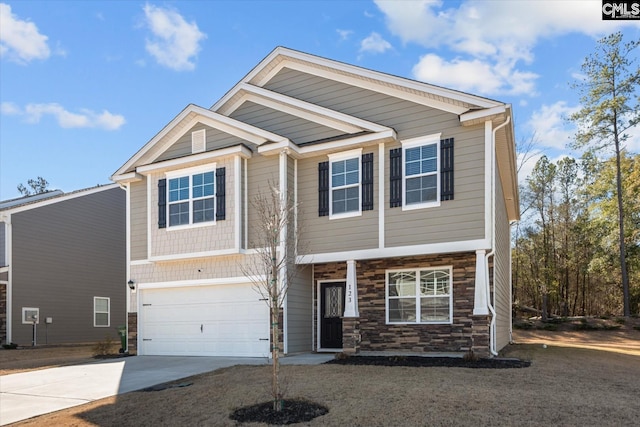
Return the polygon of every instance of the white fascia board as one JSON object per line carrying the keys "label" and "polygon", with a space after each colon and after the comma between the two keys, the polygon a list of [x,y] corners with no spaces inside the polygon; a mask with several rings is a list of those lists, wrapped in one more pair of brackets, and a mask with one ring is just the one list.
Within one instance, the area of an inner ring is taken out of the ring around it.
{"label": "white fascia board", "polygon": [[463,125],[468,122],[472,122],[477,120],[481,120],[484,122],[486,118],[497,115],[504,115],[507,110],[507,106],[503,104],[495,107],[472,111],[464,113],[460,115],[460,121]]}
{"label": "white fascia board", "polygon": [[476,240],[419,245],[379,248],[349,251],[314,254],[301,255],[296,258],[296,263],[301,264],[311,264],[333,262],[341,262],[347,260],[360,260],[411,256],[424,255],[430,255],[444,253],[473,252],[480,249],[488,249],[490,242],[486,239],[478,239]]}
{"label": "white fascia board", "polygon": [[292,157],[297,159],[325,154],[372,145],[375,145],[381,142],[392,141],[397,141],[396,131],[390,128],[386,131],[366,134],[324,143],[315,144],[300,147],[294,144],[285,145],[283,144],[271,144],[264,146],[258,147],[258,152],[263,155],[274,155],[286,149]]}
{"label": "white fascia board", "polygon": [[230,147],[180,158],[154,163],[137,167],[136,172],[145,175],[151,172],[172,168],[179,167],[183,168],[186,167],[207,161],[211,161],[222,157],[231,156],[238,156],[242,158],[250,158],[253,154],[246,146],[238,145],[239,146]]}
{"label": "white fascia board", "polygon": [[264,281],[267,276],[242,276],[238,277],[216,278],[205,279],[188,280],[165,282],[156,282],[140,283],[136,285],[138,289],[142,290],[147,289],[177,288],[184,287],[226,285],[245,284],[249,284]]}
{"label": "white fascia board", "polygon": [[[268,81],[285,67],[389,95],[458,115],[468,112],[468,108],[437,100],[440,98],[446,98],[484,108],[490,108],[500,105],[500,102],[457,91],[387,74],[281,47],[276,48],[223,97],[210,108],[216,111],[236,95],[242,83],[251,83],[257,86],[264,86]],[[272,67],[268,73],[258,81],[254,81],[259,74],[268,67]],[[433,96],[426,97],[409,91],[421,92]],[[408,89],[409,92],[401,90],[400,87]],[[303,61],[308,64],[302,64],[296,61]],[[292,62],[289,58],[296,60]]]}
{"label": "white fascia board", "polygon": [[347,133],[356,133],[365,130],[376,132],[388,130],[388,127],[352,116],[314,104],[300,100],[255,86],[248,83],[241,83],[239,89],[247,93],[246,99],[255,103],[279,110],[335,129],[341,130]]}
{"label": "white fascia board", "polygon": [[[112,175],[112,179],[125,173],[137,163],[153,148],[158,144],[162,143],[162,147],[167,147],[176,141],[172,139],[163,142],[166,136],[176,127],[185,121],[192,113],[198,116],[186,123],[184,128],[189,128],[200,122],[209,126],[258,145],[262,144],[268,141],[274,141],[278,142],[287,139],[281,136],[227,117],[202,107],[192,104],[190,104],[170,122],[119,169]],[[161,149],[160,152],[165,151]]]}
{"label": "white fascia board", "polygon": [[132,182],[137,182],[141,180],[144,177],[136,172],[130,172],[123,174],[119,175],[115,175],[109,178],[113,181],[119,184],[126,184]]}
{"label": "white fascia board", "polygon": [[79,190],[59,196],[57,196],[14,208],[7,209],[2,212],[9,215],[25,211],[42,207],[69,200],[88,195],[117,188],[121,188],[119,184],[113,183],[114,184],[109,184],[86,189]]}

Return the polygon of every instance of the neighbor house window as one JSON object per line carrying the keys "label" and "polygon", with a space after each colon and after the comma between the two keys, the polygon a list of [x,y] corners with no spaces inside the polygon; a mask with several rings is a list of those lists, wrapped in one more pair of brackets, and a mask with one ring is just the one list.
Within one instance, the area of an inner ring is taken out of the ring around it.
{"label": "neighbor house window", "polygon": [[362,149],[329,155],[330,169],[330,204],[331,208],[330,217],[341,217],[357,215],[361,213],[361,157]]}
{"label": "neighbor house window", "polygon": [[450,267],[440,268],[411,269],[387,271],[386,298],[387,323],[452,323],[452,271]]}
{"label": "neighbor house window", "polygon": [[438,205],[440,200],[440,174],[439,172],[440,134],[424,137],[403,141],[402,145],[403,151],[403,207],[411,209],[412,208],[426,207],[432,205]]}
{"label": "neighbor house window", "polygon": [[202,223],[215,221],[215,173],[212,169],[203,171],[197,171],[179,176],[172,174],[167,176],[168,183],[167,188],[168,195],[167,199],[168,211],[169,227]]}
{"label": "neighbor house window", "polygon": [[94,327],[110,327],[110,298],[106,297],[94,297]]}

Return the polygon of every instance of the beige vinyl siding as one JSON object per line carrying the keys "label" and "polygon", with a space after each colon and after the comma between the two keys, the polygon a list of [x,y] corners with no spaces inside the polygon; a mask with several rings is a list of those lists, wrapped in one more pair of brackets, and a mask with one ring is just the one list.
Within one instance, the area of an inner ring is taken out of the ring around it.
{"label": "beige vinyl siding", "polygon": [[197,124],[186,132],[174,143],[163,152],[155,161],[156,162],[187,156],[192,154],[192,132],[204,129],[206,130],[206,151],[212,151],[217,149],[224,148],[246,143],[243,139],[234,136],[221,131],[202,124]]}
{"label": "beige vinyl siding", "polygon": [[216,168],[226,167],[226,219],[204,225],[185,228],[158,228],[158,180],[166,177],[163,172],[151,174],[147,177],[151,180],[150,194],[151,218],[151,256],[167,256],[234,249],[235,245],[235,228],[234,205],[237,201],[234,192],[235,175],[234,158],[230,157],[215,160]]}
{"label": "beige vinyl siding", "polygon": [[6,266],[8,265],[8,261],[6,258],[6,247],[5,249],[6,243],[6,226],[4,222],[0,222],[0,267]]}
{"label": "beige vinyl siding", "polygon": [[509,314],[511,311],[510,288],[511,284],[510,275],[510,228],[505,205],[501,183],[498,173],[496,173],[496,216],[495,220],[496,234],[494,266],[495,270],[494,275],[495,308],[496,312],[496,347],[498,351],[510,342],[510,331],[511,327]]}
{"label": "beige vinyl siding", "polygon": [[230,115],[233,118],[287,138],[296,144],[300,144],[337,136],[343,135],[343,132],[276,110],[253,103],[248,101]]}
{"label": "beige vinyl siding", "polygon": [[389,185],[389,145],[385,149],[385,193],[387,197],[385,204],[385,238],[386,246],[391,247],[410,245],[440,243],[480,239],[484,238],[484,127],[480,125],[470,129],[455,126],[455,120],[450,120],[441,128],[442,138],[454,137],[454,200],[444,201],[437,207],[408,210],[403,211],[401,207],[390,208],[388,203]]}
{"label": "beige vinyl siding", "polygon": [[131,260],[142,260],[147,258],[147,192],[146,177],[140,182],[132,182],[130,185],[130,240],[131,253],[130,254]]}
{"label": "beige vinyl siding", "polygon": [[255,155],[248,160],[248,235],[248,242],[249,248],[255,248],[260,246],[261,238],[256,232],[256,228],[253,225],[258,223],[258,217],[255,205],[256,197],[260,194],[269,195],[269,185],[279,187],[279,156],[277,155],[267,157],[258,155]]}
{"label": "beige vinyl siding", "polygon": [[[364,211],[361,216],[356,216],[347,218],[331,219],[327,216],[319,217],[318,212],[318,163],[329,160],[326,155],[298,160],[298,189],[299,211],[302,218],[300,242],[306,254],[322,253],[377,248],[378,242],[377,181],[374,180],[374,210]],[[374,152],[374,177],[378,175],[377,147],[364,148],[362,154]]]}
{"label": "beige vinyl siding", "polygon": [[288,290],[286,307],[287,323],[287,349],[288,353],[306,352],[312,350],[313,343],[312,332],[312,318],[311,313],[313,301],[312,278],[312,266],[301,266],[305,268],[297,272],[293,278]]}

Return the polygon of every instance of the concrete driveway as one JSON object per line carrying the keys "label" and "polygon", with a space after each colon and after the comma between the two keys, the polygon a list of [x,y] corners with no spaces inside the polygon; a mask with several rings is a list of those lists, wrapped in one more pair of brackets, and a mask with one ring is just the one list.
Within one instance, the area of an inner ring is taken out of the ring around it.
{"label": "concrete driveway", "polygon": [[[0,376],[0,426],[48,413],[87,403],[96,400],[211,371],[221,368],[237,365],[252,365],[269,364],[270,360],[263,358],[184,357],[158,356],[137,356],[107,360],[85,364],[47,369],[9,375]],[[303,354],[281,358],[282,364],[319,364],[333,358],[333,354]]]}

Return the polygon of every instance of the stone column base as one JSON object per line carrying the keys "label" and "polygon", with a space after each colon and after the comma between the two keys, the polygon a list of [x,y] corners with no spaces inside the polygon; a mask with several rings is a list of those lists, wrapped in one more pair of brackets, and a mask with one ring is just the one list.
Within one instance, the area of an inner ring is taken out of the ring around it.
{"label": "stone column base", "polygon": [[471,338],[472,344],[471,349],[476,357],[485,358],[490,357],[490,317],[482,315],[483,316],[472,316],[473,323],[472,324],[472,331]]}
{"label": "stone column base", "polygon": [[348,318],[343,318],[343,352],[346,354],[358,354],[360,351],[360,343],[361,339],[359,327],[359,318],[354,318],[350,317]]}
{"label": "stone column base", "polygon": [[128,343],[127,348],[128,352],[133,355],[137,355],[137,312],[128,312],[128,320],[127,339]]}

